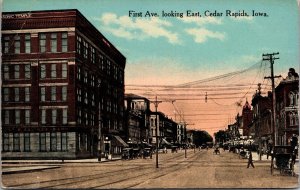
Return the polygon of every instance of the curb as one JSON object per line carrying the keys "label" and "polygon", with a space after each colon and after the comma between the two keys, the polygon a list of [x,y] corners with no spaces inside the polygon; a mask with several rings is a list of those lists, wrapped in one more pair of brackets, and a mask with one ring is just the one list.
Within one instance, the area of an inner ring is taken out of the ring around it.
{"label": "curb", "polygon": [[68,160],[62,161],[51,161],[47,160],[43,161],[39,160],[40,161],[24,161],[26,160],[22,161],[4,161],[2,160],[1,164],[57,164],[74,163],[96,163],[111,162],[115,161],[122,160],[121,158],[119,159],[106,160],[96,161],[97,160],[93,161],[76,160],[72,161]]}
{"label": "curb", "polygon": [[27,167],[15,168],[2,168],[2,174],[8,174],[23,173],[35,171],[39,171],[49,169],[53,169],[60,168],[60,166],[46,166],[44,167],[31,167],[25,168]]}

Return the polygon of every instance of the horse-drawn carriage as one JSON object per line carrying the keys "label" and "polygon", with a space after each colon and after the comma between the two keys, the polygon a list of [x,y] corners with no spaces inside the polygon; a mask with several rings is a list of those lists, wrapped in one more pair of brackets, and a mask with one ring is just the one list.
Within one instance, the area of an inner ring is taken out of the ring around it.
{"label": "horse-drawn carriage", "polygon": [[279,170],[280,174],[283,175],[290,175],[294,176],[295,175],[294,168],[295,160],[296,156],[291,146],[286,146],[282,145],[280,146],[275,146],[273,149],[273,153],[271,153],[272,158],[271,163],[271,174],[273,174],[276,169]]}

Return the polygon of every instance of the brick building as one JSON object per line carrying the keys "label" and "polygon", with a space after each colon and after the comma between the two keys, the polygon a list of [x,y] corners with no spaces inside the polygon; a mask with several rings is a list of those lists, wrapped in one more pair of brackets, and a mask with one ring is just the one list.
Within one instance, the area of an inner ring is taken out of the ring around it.
{"label": "brick building", "polygon": [[299,120],[298,116],[299,104],[299,76],[292,67],[288,72],[288,76],[282,80],[275,90],[276,94],[276,110],[278,133],[278,144],[282,145],[286,145],[290,144],[290,141],[293,135],[298,137],[299,133]]}
{"label": "brick building", "polygon": [[11,12],[2,12],[2,108],[2,158],[34,158],[39,159],[48,158],[67,158],[71,159],[97,157],[103,151],[113,154],[119,154],[124,143],[120,137],[124,136],[123,122],[124,98],[124,72],[126,59],[89,21],[77,10],[53,10],[49,11]]}
{"label": "brick building", "polygon": [[250,136],[249,127],[250,123],[251,125],[252,120],[253,112],[252,114],[251,106],[247,100],[246,101],[246,102],[244,106],[243,105],[242,116],[242,117],[243,134],[241,135],[246,136],[250,137],[248,136]]}
{"label": "brick building", "polygon": [[272,113],[271,115],[272,103],[272,94],[269,92],[268,96],[262,96],[260,90],[260,85],[259,87],[259,91],[254,94],[252,99],[253,113],[253,119],[251,125],[255,133],[254,138],[256,142],[260,144],[261,147],[266,149],[267,148],[269,143],[274,140],[274,131],[271,125]]}
{"label": "brick building", "polygon": [[126,125],[125,123],[126,131],[127,141],[131,141],[131,143],[136,144],[136,145],[142,142],[149,143],[149,139],[152,137],[150,133],[150,101],[146,98],[138,95],[132,94],[125,94],[125,115]]}

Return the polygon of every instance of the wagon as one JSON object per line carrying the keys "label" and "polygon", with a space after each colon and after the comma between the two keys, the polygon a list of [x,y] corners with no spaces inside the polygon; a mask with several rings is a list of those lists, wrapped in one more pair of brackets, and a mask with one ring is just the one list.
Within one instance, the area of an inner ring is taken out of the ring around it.
{"label": "wagon", "polygon": [[290,175],[294,176],[295,174],[294,169],[294,165],[295,163],[293,157],[296,154],[293,154],[293,151],[291,146],[286,146],[282,145],[280,146],[275,146],[271,155],[272,156],[271,165],[271,174],[273,175],[275,170],[278,170],[280,173],[280,175]]}

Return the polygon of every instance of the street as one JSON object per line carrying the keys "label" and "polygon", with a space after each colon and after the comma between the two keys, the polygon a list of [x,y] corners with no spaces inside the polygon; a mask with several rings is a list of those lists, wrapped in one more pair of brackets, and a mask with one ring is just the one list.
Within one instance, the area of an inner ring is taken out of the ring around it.
{"label": "street", "polygon": [[[187,158],[185,158],[185,150],[180,150],[176,153],[170,153],[170,150],[167,154],[159,153],[159,168],[155,168],[155,153],[152,159],[148,159],[122,160],[98,163],[96,162],[67,162],[59,164],[48,164],[52,166],[60,166],[45,170],[22,173],[15,173],[2,175],[2,186],[5,187],[26,189],[43,188],[63,189],[76,188],[100,189],[115,188],[212,188],[293,188],[298,187],[298,177],[286,176],[282,176],[278,174],[271,175],[270,170],[270,160],[254,161],[255,168],[247,168],[247,159],[243,159],[239,158],[238,154],[222,150],[220,155],[213,154],[213,149],[206,150],[190,149],[187,152]],[[26,164],[10,164],[4,163],[2,168],[15,167],[20,167]],[[40,164],[30,164],[33,166],[47,164],[38,163]]]}

